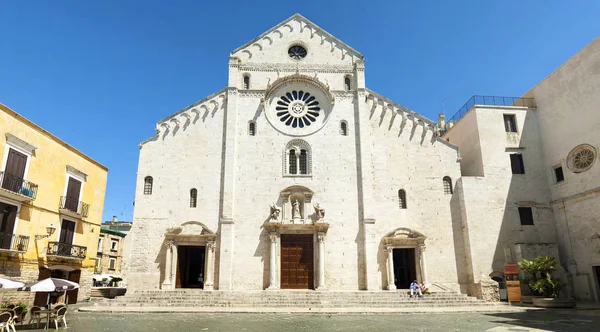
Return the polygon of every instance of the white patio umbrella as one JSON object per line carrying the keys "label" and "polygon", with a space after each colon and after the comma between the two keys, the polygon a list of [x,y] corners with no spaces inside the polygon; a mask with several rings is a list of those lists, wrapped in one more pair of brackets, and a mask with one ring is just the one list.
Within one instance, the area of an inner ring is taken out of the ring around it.
{"label": "white patio umbrella", "polygon": [[72,290],[79,288],[79,284],[68,280],[57,278],[46,278],[48,279],[41,280],[35,283],[30,284],[20,288],[19,290],[25,291],[42,292],[50,292]]}
{"label": "white patio umbrella", "polygon": [[[8,278],[0,277],[0,288],[2,291],[12,289],[12,290],[17,289],[26,285],[22,282]],[[3,300],[4,296],[4,294],[3,293],[1,297],[0,295],[0,300]]]}
{"label": "white patio umbrella", "polygon": [[14,289],[23,287],[25,284],[22,282],[16,280],[0,277],[0,288],[5,289]]}
{"label": "white patio umbrella", "polygon": [[25,286],[18,289],[19,291],[48,292],[47,304],[49,304],[49,298],[50,292],[66,291],[70,290],[79,289],[79,284],[68,280],[57,278],[46,278],[48,279],[41,280],[35,283],[30,284]]}

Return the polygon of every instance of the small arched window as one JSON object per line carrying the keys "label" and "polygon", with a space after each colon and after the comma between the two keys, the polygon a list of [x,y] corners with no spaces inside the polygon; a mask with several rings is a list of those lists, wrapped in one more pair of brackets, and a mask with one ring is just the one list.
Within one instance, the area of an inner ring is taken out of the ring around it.
{"label": "small arched window", "polygon": [[190,207],[192,208],[196,208],[197,204],[197,189],[193,188],[190,191]]}
{"label": "small arched window", "polygon": [[245,75],[243,78],[243,88],[247,90],[248,89],[250,89],[250,77],[249,75]]}
{"label": "small arched window", "polygon": [[340,124],[340,134],[343,136],[347,136],[348,134],[348,129],[346,121],[341,121]]}
{"label": "small arched window", "polygon": [[153,179],[151,176],[147,176],[144,180],[144,194],[146,195],[150,195],[152,194],[153,184]]}
{"label": "small arched window", "polygon": [[251,136],[255,136],[256,134],[256,123],[253,121],[249,121],[248,128],[248,134]]}
{"label": "small arched window", "polygon": [[344,79],[344,87],[346,91],[350,91],[351,89],[351,81],[350,77],[346,76]]}
{"label": "small arched window", "polygon": [[399,208],[402,209],[407,209],[406,193],[405,190],[401,189],[398,192],[399,204]]}
{"label": "small arched window", "polygon": [[451,194],[453,193],[452,188],[452,181],[450,177],[446,176],[443,179],[444,193],[447,194]]}

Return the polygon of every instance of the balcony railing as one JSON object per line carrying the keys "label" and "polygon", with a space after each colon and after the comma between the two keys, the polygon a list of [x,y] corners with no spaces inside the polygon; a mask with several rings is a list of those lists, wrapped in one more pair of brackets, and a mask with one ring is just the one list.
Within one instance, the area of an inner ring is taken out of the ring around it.
{"label": "balcony railing", "polygon": [[37,193],[38,185],[8,173],[4,172],[0,172],[0,179],[1,187],[4,189],[29,198],[31,200],[35,200]]}
{"label": "balcony railing", "polygon": [[87,247],[58,242],[48,242],[48,248],[47,255],[66,257],[84,259],[86,259]]}
{"label": "balcony railing", "polygon": [[26,252],[28,248],[29,240],[29,236],[26,236],[9,233],[0,233],[0,249],[15,251]]}
{"label": "balcony railing", "polygon": [[78,199],[73,199],[66,196],[61,196],[60,204],[59,209],[67,210],[72,212],[78,215],[83,217],[87,217],[88,215],[90,205],[81,201],[76,200]]}
{"label": "balcony railing", "polygon": [[451,126],[463,117],[473,106],[478,105],[503,106],[536,107],[534,98],[513,97],[491,96],[486,96],[474,95],[458,110],[452,118],[447,121],[442,131],[445,132],[449,130]]}

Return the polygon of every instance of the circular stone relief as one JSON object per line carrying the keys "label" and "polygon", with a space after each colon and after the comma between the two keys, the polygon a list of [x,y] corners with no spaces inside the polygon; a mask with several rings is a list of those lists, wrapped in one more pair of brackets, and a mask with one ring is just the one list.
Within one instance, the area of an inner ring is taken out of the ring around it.
{"label": "circular stone relief", "polygon": [[319,106],[319,101],[313,96],[309,92],[292,90],[280,96],[277,101],[276,111],[277,116],[286,126],[290,126],[294,128],[302,128],[310,125],[315,122],[320,115],[321,109]]}
{"label": "circular stone relief", "polygon": [[588,144],[583,144],[574,148],[569,154],[567,160],[567,165],[569,169],[575,173],[580,173],[586,171],[591,168],[595,161],[596,157],[596,149],[592,146]]}

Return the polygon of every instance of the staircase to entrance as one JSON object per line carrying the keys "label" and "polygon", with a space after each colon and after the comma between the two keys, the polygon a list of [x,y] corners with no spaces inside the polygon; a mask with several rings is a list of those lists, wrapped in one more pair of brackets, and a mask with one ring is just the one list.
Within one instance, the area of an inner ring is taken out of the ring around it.
{"label": "staircase to entrance", "polygon": [[125,296],[110,300],[104,299],[97,301],[95,306],[104,308],[108,311],[119,311],[119,307],[133,312],[135,308],[145,309],[155,308],[159,311],[163,308],[181,307],[186,308],[196,307],[207,308],[214,308],[216,312],[221,308],[285,308],[296,309],[321,308],[325,309],[346,308],[389,308],[460,307],[489,306],[493,304],[466,295],[453,292],[435,292],[420,298],[410,298],[408,290],[400,290],[391,292],[383,291],[374,292],[366,291],[300,291],[296,290],[274,291],[206,291],[195,289],[180,289],[176,290],[153,290],[128,292]]}

